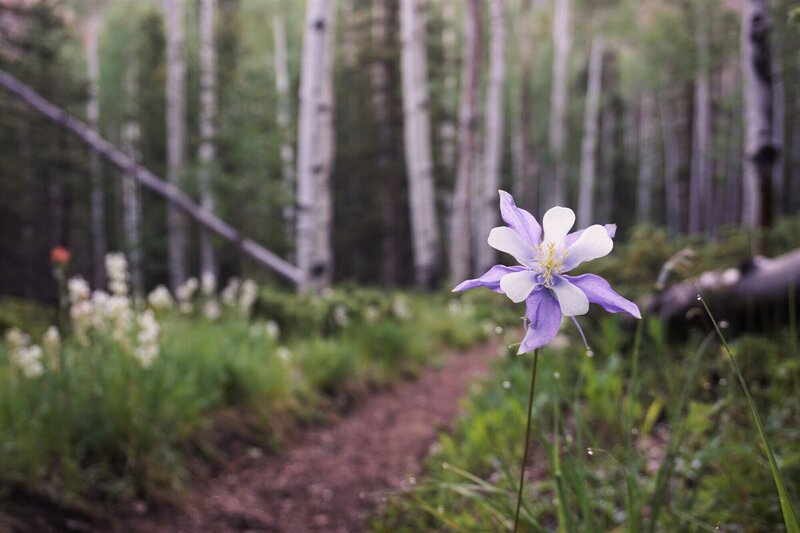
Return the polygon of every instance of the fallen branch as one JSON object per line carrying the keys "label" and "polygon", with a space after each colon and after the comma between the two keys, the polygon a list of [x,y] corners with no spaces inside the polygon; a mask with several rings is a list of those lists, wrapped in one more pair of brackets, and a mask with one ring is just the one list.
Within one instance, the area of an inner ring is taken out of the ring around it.
{"label": "fallen branch", "polygon": [[765,307],[786,308],[792,292],[796,293],[800,287],[800,248],[773,259],[757,256],[738,268],[705,272],[697,277],[674,285],[652,296],[648,306],[650,311],[667,322],[682,321],[686,319],[692,309],[701,308],[696,296],[701,295],[718,318],[730,321],[745,317],[748,309]]}
{"label": "fallen branch", "polygon": [[178,188],[166,182],[145,167],[139,164],[121,150],[102,137],[99,133],[80,120],[45,99],[30,87],[6,72],[0,69],[0,84],[44,117],[69,131],[125,173],[131,175],[144,186],[157,193],[182,210],[196,222],[229,242],[233,243],[247,256],[297,284],[301,282],[304,276],[301,270],[251,239],[245,237],[234,228],[209,211],[203,209]]}

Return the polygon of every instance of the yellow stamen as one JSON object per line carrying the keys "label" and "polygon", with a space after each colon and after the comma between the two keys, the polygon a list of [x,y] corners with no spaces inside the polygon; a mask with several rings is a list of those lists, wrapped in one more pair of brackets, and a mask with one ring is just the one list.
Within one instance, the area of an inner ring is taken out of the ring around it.
{"label": "yellow stamen", "polygon": [[543,276],[545,286],[552,287],[553,279],[556,274],[560,274],[565,260],[568,255],[566,249],[558,249],[554,242],[546,242],[539,245],[536,250],[537,269]]}

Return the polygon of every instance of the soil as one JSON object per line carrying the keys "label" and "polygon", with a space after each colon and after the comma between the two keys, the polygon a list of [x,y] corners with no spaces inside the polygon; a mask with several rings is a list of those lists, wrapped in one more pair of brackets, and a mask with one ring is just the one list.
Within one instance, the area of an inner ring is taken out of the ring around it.
{"label": "soil", "polygon": [[119,531],[163,532],[256,531],[291,533],[316,532],[355,532],[364,530],[366,518],[379,510],[389,491],[407,486],[413,476],[419,475],[422,461],[442,429],[449,427],[459,412],[459,400],[466,395],[470,381],[488,372],[490,359],[497,352],[491,345],[483,345],[465,353],[450,355],[439,368],[430,368],[416,381],[404,381],[359,401],[345,414],[323,426],[311,428],[286,445],[285,452],[275,455],[262,455],[255,449],[243,460],[226,465],[216,476],[193,488],[185,504],[178,512],[140,509],[141,514],[129,517],[117,526]]}

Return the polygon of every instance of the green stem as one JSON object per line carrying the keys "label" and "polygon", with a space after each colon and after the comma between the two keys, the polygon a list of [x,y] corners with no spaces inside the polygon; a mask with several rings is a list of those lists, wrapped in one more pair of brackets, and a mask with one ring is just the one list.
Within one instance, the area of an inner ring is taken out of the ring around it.
{"label": "green stem", "polygon": [[525,443],[520,475],[518,492],[513,531],[516,533],[518,529],[521,504],[524,484],[525,466],[527,463],[531,426],[532,412],[538,363],[539,350],[535,349],[534,355],[527,412],[527,419],[525,437]]}
{"label": "green stem", "polygon": [[782,474],[767,436],[760,416],[745,380],[725,338],[719,326],[704,299],[698,296],[712,322],[725,350],[728,355],[741,386],[744,392],[755,422],[756,427],[767,456],[772,474],[778,493],[785,525],[788,533],[800,533],[800,525],[789,497]]}

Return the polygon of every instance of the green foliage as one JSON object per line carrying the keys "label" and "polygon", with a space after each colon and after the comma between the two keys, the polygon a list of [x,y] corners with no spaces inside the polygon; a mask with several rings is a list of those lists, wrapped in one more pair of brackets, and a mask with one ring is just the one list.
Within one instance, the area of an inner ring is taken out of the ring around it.
{"label": "green foliage", "polygon": [[0,333],[14,327],[24,329],[36,338],[40,337],[55,318],[55,309],[33,301],[10,297],[0,298]]}

